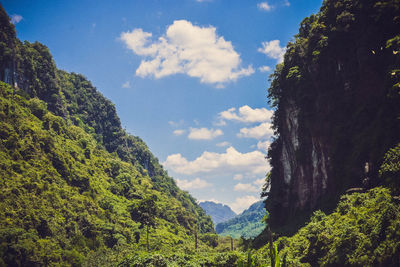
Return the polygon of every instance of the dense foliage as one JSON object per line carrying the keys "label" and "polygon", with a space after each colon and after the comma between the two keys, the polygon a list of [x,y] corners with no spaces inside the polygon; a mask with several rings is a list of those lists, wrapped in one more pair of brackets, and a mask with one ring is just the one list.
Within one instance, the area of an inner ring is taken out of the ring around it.
{"label": "dense foliage", "polygon": [[223,236],[230,236],[234,238],[238,238],[242,237],[247,239],[255,237],[261,233],[265,227],[265,224],[262,220],[267,214],[265,210],[264,203],[261,201],[252,205],[247,209],[240,214],[233,218],[227,221],[220,223],[216,225],[216,229],[217,233]]}
{"label": "dense foliage", "polygon": [[[25,92],[18,90],[14,93],[10,86],[0,83],[0,175],[1,179],[0,226],[0,263],[8,265],[18,264],[25,265],[45,265],[59,263],[80,264],[91,261],[92,257],[97,260],[104,258],[118,262],[117,253],[123,255],[133,251],[144,250],[146,246],[145,230],[142,225],[151,225],[149,241],[151,250],[183,251],[194,250],[194,233],[197,229],[198,217],[192,210],[185,208],[179,200],[155,189],[154,183],[148,175],[144,175],[133,165],[118,158],[117,154],[111,154],[89,134],[83,129],[60,117],[56,116],[47,110],[46,103],[36,98],[25,98]],[[150,222],[145,215],[157,208],[159,216],[152,216]],[[200,247],[209,247],[199,239]]]}
{"label": "dense foliage", "polygon": [[[280,258],[285,260],[288,266],[398,266],[400,250],[400,203],[390,193],[388,189],[378,187],[365,193],[357,193],[342,196],[341,200],[334,212],[328,215],[320,211],[315,211],[309,222],[292,237],[281,237],[276,241]],[[270,249],[266,246],[257,252],[263,255]]]}
{"label": "dense foliage", "polygon": [[400,194],[400,143],[393,148],[392,148],[385,154],[384,161],[379,171],[380,177],[386,185],[390,187],[394,192],[395,193]]}

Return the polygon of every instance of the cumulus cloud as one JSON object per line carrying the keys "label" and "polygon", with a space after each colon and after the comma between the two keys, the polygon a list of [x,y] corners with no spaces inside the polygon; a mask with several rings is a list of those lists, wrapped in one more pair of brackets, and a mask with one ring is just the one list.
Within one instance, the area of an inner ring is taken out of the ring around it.
{"label": "cumulus cloud", "polygon": [[266,2],[262,2],[258,4],[257,5],[257,6],[259,9],[264,11],[268,11],[272,10],[272,6],[270,5]]}
{"label": "cumulus cloud", "polygon": [[260,178],[262,179],[258,179],[253,182],[253,184],[261,188],[265,183],[265,178]]}
{"label": "cumulus cloud", "polygon": [[243,175],[241,174],[238,174],[234,175],[233,179],[236,180],[242,180],[243,179]]}
{"label": "cumulus cloud", "polygon": [[259,192],[260,190],[260,189],[251,184],[247,184],[239,183],[235,185],[234,188],[235,191],[252,192]]}
{"label": "cumulus cloud", "polygon": [[185,180],[176,179],[177,183],[177,184],[181,189],[185,190],[196,189],[200,189],[211,186],[213,184],[211,184],[206,181],[199,178],[195,178],[194,180],[190,181],[185,179]]}
{"label": "cumulus cloud", "polygon": [[246,153],[239,153],[233,146],[226,149],[225,153],[219,153],[204,151],[199,157],[192,161],[189,161],[179,153],[175,154],[169,155],[163,164],[166,168],[178,173],[188,175],[207,174],[216,175],[229,174],[246,173],[256,175],[265,174],[270,168],[264,154],[259,151],[254,151]]}
{"label": "cumulus cloud", "polygon": [[259,66],[259,71],[262,72],[267,72],[271,71],[271,68],[268,66],[261,66],[260,68]]}
{"label": "cumulus cloud", "polygon": [[168,121],[168,124],[174,127],[176,127],[181,126],[184,122],[184,120],[181,120],[176,122],[174,121]]}
{"label": "cumulus cloud", "polygon": [[194,25],[190,22],[185,20],[176,20],[167,29],[165,34],[156,40],[152,40],[152,34],[139,29],[121,33],[121,39],[126,45],[131,50],[137,55],[145,57],[136,71],[136,75],[143,77],[152,76],[156,79],[175,74],[182,73],[194,77],[199,78],[202,83],[214,84],[218,87],[222,87],[226,82],[236,81],[239,77],[248,76],[255,72],[251,65],[246,68],[242,68],[240,55],[235,51],[230,41],[226,41],[222,36],[218,36],[215,27],[202,27]]}
{"label": "cumulus cloud", "polygon": [[13,14],[11,17],[11,23],[16,24],[20,22],[23,18],[22,16],[17,14]]}
{"label": "cumulus cloud", "polygon": [[188,138],[194,140],[210,140],[222,135],[224,135],[223,134],[222,130],[218,129],[214,130],[215,129],[199,128],[190,128]]}
{"label": "cumulus cloud", "polygon": [[259,141],[257,144],[257,148],[262,151],[267,152],[268,152],[269,147],[271,144],[271,142],[267,141]]}
{"label": "cumulus cloud", "polygon": [[267,139],[273,136],[273,130],[271,126],[271,123],[267,122],[264,122],[257,126],[250,128],[242,128],[240,129],[240,133],[237,134],[238,137],[243,138],[254,138],[259,140],[262,139]]}
{"label": "cumulus cloud", "polygon": [[198,205],[199,203],[208,201],[213,202],[218,204],[222,204],[225,205],[223,202],[214,198],[210,198],[206,199],[198,199],[197,201]]}
{"label": "cumulus cloud", "polygon": [[236,112],[236,108],[231,108],[225,111],[220,112],[218,116],[220,120],[220,121],[229,120],[237,121],[246,123],[265,122],[270,121],[273,114],[273,110],[268,110],[265,108],[252,108],[247,105],[240,107]]}
{"label": "cumulus cloud", "polygon": [[229,205],[232,209],[232,210],[238,214],[242,212],[242,211],[246,209],[251,205],[258,201],[260,201],[260,199],[255,197],[251,195],[246,195],[248,196],[240,197],[236,198],[234,202]]}
{"label": "cumulus cloud", "polygon": [[185,130],[181,129],[176,129],[178,130],[174,130],[173,133],[174,135],[179,136],[184,134],[185,132]]}
{"label": "cumulus cloud", "polygon": [[290,6],[290,2],[287,0],[284,1],[284,6]]}
{"label": "cumulus cloud", "polygon": [[230,143],[226,141],[218,143],[217,142],[216,146],[221,147],[226,147],[230,145]]}
{"label": "cumulus cloud", "polygon": [[285,51],[286,53],[286,48],[280,46],[280,41],[278,40],[274,40],[270,41],[262,42],[262,48],[259,48],[258,51],[266,55],[271,58],[276,59],[278,63],[279,63],[283,62]]}

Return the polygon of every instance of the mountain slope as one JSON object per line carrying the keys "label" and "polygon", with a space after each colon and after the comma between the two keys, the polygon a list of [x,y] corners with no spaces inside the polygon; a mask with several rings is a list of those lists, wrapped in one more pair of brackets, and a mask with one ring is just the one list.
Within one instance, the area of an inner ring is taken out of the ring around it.
{"label": "mountain slope", "polygon": [[229,206],[218,203],[217,203],[210,201],[207,201],[199,203],[200,207],[202,207],[206,213],[208,215],[212,218],[214,225],[217,225],[218,223],[226,221],[232,218],[237,215],[231,210]]}
{"label": "mountain slope", "polygon": [[263,231],[265,227],[265,223],[261,221],[265,217],[266,213],[263,201],[258,202],[253,204],[247,209],[240,214],[231,219],[216,225],[216,230],[218,234],[225,236],[230,236],[234,238],[238,238],[242,237],[247,238],[252,238],[257,236]]}
{"label": "mountain slope", "polygon": [[[321,211],[314,212],[309,222],[294,235],[290,237],[280,237],[275,243],[279,251],[279,257],[285,260],[287,266],[398,266],[400,249],[400,207],[398,197],[394,197],[388,188],[377,187],[364,193],[356,193],[342,196],[334,212],[327,214]],[[261,257],[269,252],[269,244],[258,251]],[[397,170],[397,178],[400,178],[400,174]]]}
{"label": "mountain slope", "polygon": [[371,1],[328,0],[323,2],[320,12],[304,19],[294,40],[288,44],[283,64],[278,65],[273,75],[269,93],[270,103],[275,109],[273,124],[277,137],[274,141],[268,154],[272,168],[270,179],[265,187],[266,205],[270,214],[269,223],[273,230],[282,233],[292,233],[302,225],[314,209],[332,210],[340,195],[350,188],[372,187],[381,183],[378,177],[378,169],[382,162],[384,153],[399,141],[400,124],[397,117],[400,112],[400,104],[398,91],[400,78],[400,57],[399,53],[400,39],[399,0]]}
{"label": "mountain slope", "polygon": [[163,251],[167,254],[173,251],[194,251],[194,233],[200,231],[198,245],[207,251],[208,246],[203,243],[202,232],[208,237],[214,232],[212,221],[190,195],[177,187],[173,179],[169,177],[141,139],[130,135],[123,130],[113,104],[105,98],[81,75],[58,70],[47,47],[39,43],[20,42],[15,36],[15,30],[4,10],[0,7],[0,26],[2,33],[0,37],[0,78],[14,87],[0,81],[0,175],[2,179],[0,186],[0,265],[42,266],[59,264],[79,266],[83,264],[92,265],[108,265],[120,262],[124,256],[146,250],[146,220],[141,219],[147,211],[146,203],[154,203],[152,217],[155,227],[150,228],[150,249]]}
{"label": "mountain slope", "polygon": [[20,42],[16,37],[15,30],[2,6],[0,12],[0,27],[4,34],[0,35],[0,57],[2,61],[0,65],[0,79],[18,87],[30,97],[36,97],[46,102],[49,111],[70,121],[75,125],[83,128],[95,138],[108,152],[117,154],[119,158],[134,165],[142,175],[149,175],[156,189],[165,193],[178,200],[188,210],[196,215],[201,233],[213,231],[212,222],[189,194],[179,189],[174,180],[170,177],[160,164],[158,160],[150,151],[145,143],[138,137],[130,135],[121,127],[121,123],[113,103],[107,99],[82,75],[58,70],[47,47],[39,43]]}
{"label": "mountain slope", "polygon": [[[35,98],[27,100],[17,90],[15,95],[10,87],[1,82],[0,87],[1,145],[1,204],[0,223],[2,247],[0,253],[4,262],[8,265],[18,262],[24,265],[40,265],[66,261],[71,262],[80,261],[92,250],[111,249],[117,245],[131,249],[140,249],[144,244],[144,238],[140,238],[143,234],[138,221],[132,219],[130,208],[148,196],[156,196],[158,208],[163,215],[156,219],[159,225],[155,236],[165,232],[163,242],[173,244],[181,237],[183,242],[187,237],[185,232],[191,229],[190,223],[182,221],[185,216],[194,216],[186,211],[179,202],[154,189],[150,177],[141,175],[135,167],[110,154],[82,129],[47,111],[45,103]],[[177,236],[171,233],[177,230]],[[156,243],[154,235],[151,240]],[[182,217],[178,218],[180,212]]]}

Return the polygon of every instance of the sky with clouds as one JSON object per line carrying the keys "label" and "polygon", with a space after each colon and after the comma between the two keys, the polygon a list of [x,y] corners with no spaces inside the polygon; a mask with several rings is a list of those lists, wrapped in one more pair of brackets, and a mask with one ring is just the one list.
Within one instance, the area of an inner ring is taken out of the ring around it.
{"label": "sky with clouds", "polygon": [[180,188],[189,192],[200,201],[209,200],[229,205],[237,214],[259,199],[265,175],[271,169],[265,157],[272,138],[271,119],[273,113],[267,102],[268,77],[278,63],[282,62],[286,44],[293,38],[302,19],[318,11],[323,0],[298,1],[290,0],[250,1],[236,0],[177,0],[173,1],[153,0],[142,1],[138,0],[102,1],[82,0],[56,1],[0,0],[16,27],[18,36],[21,40],[38,41],[48,46],[59,69],[83,74],[108,98],[115,103],[124,128],[130,133],[141,137],[177,183]]}

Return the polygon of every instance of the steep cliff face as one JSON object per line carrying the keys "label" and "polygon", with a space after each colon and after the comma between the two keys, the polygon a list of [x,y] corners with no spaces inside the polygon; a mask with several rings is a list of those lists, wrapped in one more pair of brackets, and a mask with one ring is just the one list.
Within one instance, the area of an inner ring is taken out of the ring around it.
{"label": "steep cliff face", "polygon": [[[268,197],[266,204],[270,214],[270,225],[277,230],[288,222],[299,223],[315,208],[326,208],[334,204],[337,196],[348,188],[374,185],[379,182],[376,178],[379,164],[385,151],[398,141],[399,125],[396,119],[400,105],[397,84],[399,80],[400,1],[324,1],[319,13],[303,20],[294,42],[288,44],[284,62],[276,68],[269,91],[270,102],[276,109],[273,122],[277,136],[270,149],[269,156],[272,167]],[[369,170],[366,174],[364,165],[368,162]]]}

